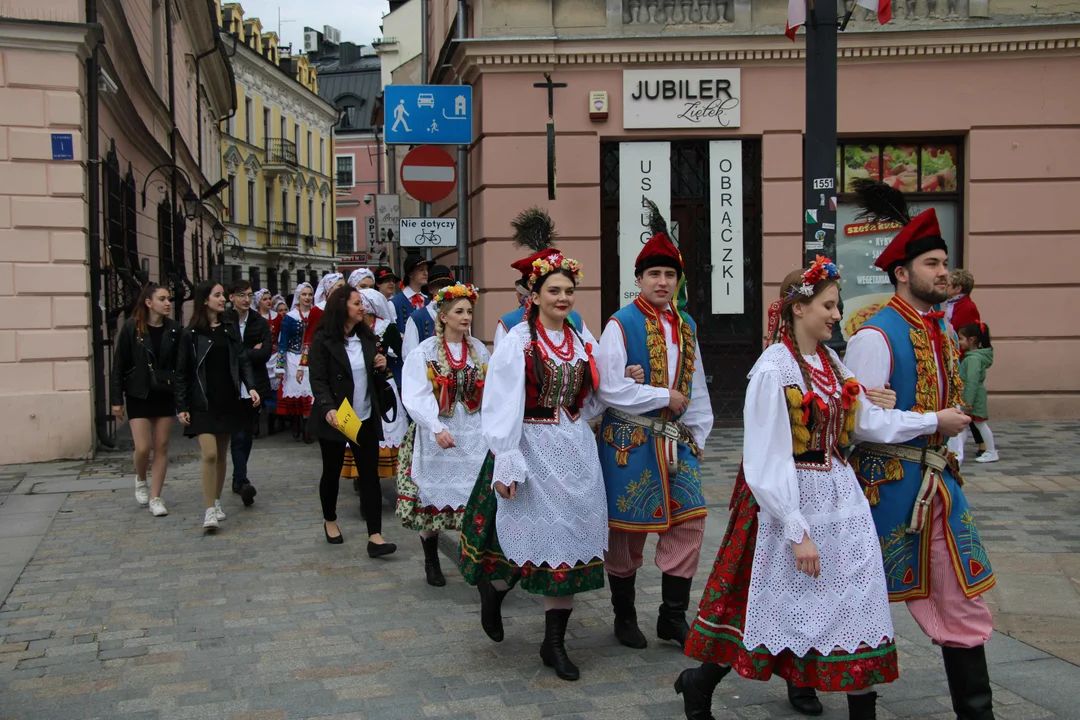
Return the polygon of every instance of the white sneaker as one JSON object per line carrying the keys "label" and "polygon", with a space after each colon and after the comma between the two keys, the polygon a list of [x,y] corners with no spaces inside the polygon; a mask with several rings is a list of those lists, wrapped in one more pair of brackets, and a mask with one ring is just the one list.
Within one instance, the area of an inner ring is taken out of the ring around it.
{"label": "white sneaker", "polygon": [[152,514],[157,517],[166,516],[168,513],[166,507],[160,497],[149,500],[149,508]]}
{"label": "white sneaker", "polygon": [[140,506],[146,506],[149,501],[149,496],[148,483],[144,481],[140,481],[136,478],[135,487],[135,497]]}
{"label": "white sneaker", "polygon": [[989,451],[989,450],[984,452],[975,459],[976,463],[989,463],[996,462],[1000,459],[997,450]]}
{"label": "white sneaker", "polygon": [[218,529],[219,525],[217,513],[213,507],[205,509],[203,528],[209,530],[214,530]]}
{"label": "white sneaker", "polygon": [[216,500],[213,509],[215,511],[217,520],[219,521],[223,521],[226,519],[226,515],[220,503],[220,500]]}

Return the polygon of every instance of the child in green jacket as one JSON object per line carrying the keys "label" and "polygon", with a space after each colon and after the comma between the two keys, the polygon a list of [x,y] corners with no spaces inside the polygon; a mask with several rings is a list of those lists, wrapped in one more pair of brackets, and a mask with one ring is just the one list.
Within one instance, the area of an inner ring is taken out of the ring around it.
{"label": "child in green jacket", "polygon": [[960,372],[963,385],[963,398],[965,412],[972,418],[972,423],[982,437],[976,462],[983,463],[996,462],[999,458],[988,422],[987,393],[985,387],[986,372],[993,365],[993,353],[989,328],[983,323],[973,323],[958,329],[958,335],[962,357],[960,365]]}

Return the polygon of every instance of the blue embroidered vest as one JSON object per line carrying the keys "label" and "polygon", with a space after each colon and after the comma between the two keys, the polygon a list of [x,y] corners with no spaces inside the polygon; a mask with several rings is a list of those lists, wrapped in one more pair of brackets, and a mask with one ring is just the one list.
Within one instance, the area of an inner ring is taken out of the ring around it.
{"label": "blue embroidered vest", "polygon": [[[869,500],[881,544],[889,596],[892,602],[928,597],[931,591],[929,558],[932,521],[927,521],[918,533],[908,533],[923,478],[923,470],[919,463],[880,455],[858,446],[850,460]],[[943,320],[936,320],[943,346],[937,355],[922,316],[905,301],[895,298],[865,323],[859,332],[880,332],[889,346],[892,359],[890,386],[897,394],[896,408],[903,411],[932,412],[959,404],[960,387],[955,341],[945,330]],[[971,598],[994,586],[995,579],[962,487],[963,480],[954,461],[939,476],[935,488],[947,515],[946,538],[955,573],[966,595]],[[913,439],[904,445],[916,448],[945,445],[946,439],[936,434]],[[947,371],[943,373],[947,387],[939,389],[938,363]]]}
{"label": "blue embroidered vest", "polygon": [[[404,336],[407,320],[418,308],[413,307],[410,298],[406,297],[405,292],[398,292],[390,301],[395,307],[397,316],[396,321],[400,333]],[[428,297],[421,294],[424,300],[425,307],[429,301]]]}
{"label": "blue embroidered vest", "polygon": [[417,328],[419,343],[435,335],[435,322],[426,307],[421,311],[415,312],[410,316]]}
{"label": "blue embroidered vest", "polygon": [[[676,471],[673,476],[663,455],[663,441],[653,436],[652,430],[618,419],[608,409],[603,417],[598,440],[599,455],[608,497],[609,528],[641,532],[662,532],[686,520],[706,516],[707,508],[701,489],[700,470],[695,448],[683,443],[678,444]],[[616,312],[609,322],[617,323],[622,331],[627,352],[627,365],[641,365],[645,371],[645,384],[668,388],[666,343],[660,318],[652,307],[640,299]],[[680,315],[678,322],[680,349],[675,388],[687,396],[691,395],[696,349],[696,324],[686,315]],[[667,420],[676,420],[667,407],[645,414]]]}
{"label": "blue embroidered vest", "polygon": [[[497,323],[503,327],[504,333],[508,331],[525,320],[525,313],[526,309],[524,305],[516,309],[503,315]],[[583,322],[580,315],[575,310],[569,313],[568,319],[573,327],[580,332],[583,326]]]}

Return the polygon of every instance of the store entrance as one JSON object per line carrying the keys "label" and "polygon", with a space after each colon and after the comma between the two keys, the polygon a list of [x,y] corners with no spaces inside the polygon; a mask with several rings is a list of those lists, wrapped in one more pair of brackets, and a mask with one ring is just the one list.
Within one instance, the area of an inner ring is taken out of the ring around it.
{"label": "store entrance", "polygon": [[[743,189],[743,273],[744,311],[739,315],[712,315],[712,272],[720,272],[712,256],[709,162],[709,141],[675,141],[670,144],[671,217],[667,220],[683,256],[689,291],[687,310],[698,324],[698,335],[716,421],[734,422],[740,420],[747,381],[746,376],[761,352],[763,331],[761,325],[761,178],[760,141],[743,140],[742,147]],[[619,142],[609,142],[601,145],[601,255],[612,259],[602,264],[602,312],[604,321],[620,307],[619,252]]]}

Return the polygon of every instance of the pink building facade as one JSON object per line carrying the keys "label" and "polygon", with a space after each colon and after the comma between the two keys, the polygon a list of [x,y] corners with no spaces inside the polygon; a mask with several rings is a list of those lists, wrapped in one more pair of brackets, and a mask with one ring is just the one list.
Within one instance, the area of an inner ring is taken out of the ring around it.
{"label": "pink building facade", "polygon": [[[503,13],[499,4],[476,3],[469,17],[469,36],[452,55],[453,72],[439,72],[440,58],[431,60],[437,82],[465,81],[474,87],[475,138],[469,154],[470,261],[484,294],[476,325],[489,340],[498,317],[516,305],[510,219],[532,204],[548,207],[560,234],[560,247],[585,263],[577,307],[593,331],[633,293],[632,261],[641,243],[641,197],[650,197],[665,209],[687,263],[691,314],[696,317],[717,416],[733,420],[740,415],[746,374],[761,350],[765,310],[785,273],[801,263],[803,226],[802,151],[805,101],[804,46],[782,36],[783,13],[736,3],[708,3],[711,25],[681,16],[683,3],[581,3],[550,2],[524,17]],[[982,23],[980,6],[972,0],[959,24],[900,18],[883,31],[860,19],[840,37],[837,190],[822,192],[822,203],[838,201],[837,260],[845,265],[846,331],[892,291],[870,265],[893,231],[856,224],[849,188],[854,177],[881,177],[907,192],[913,206],[938,208],[954,266],[967,267],[976,277],[975,299],[993,332],[997,358],[988,380],[992,417],[1016,419],[1080,417],[1080,379],[1070,370],[1080,362],[1080,326],[1071,308],[1080,291],[1072,269],[1080,257],[1080,214],[1075,166],[1080,161],[1079,26],[1066,20],[993,27]],[[555,90],[557,197],[547,200],[547,93],[534,87],[546,71],[566,87]],[[435,4],[430,24],[435,34],[452,32],[454,6]],[[717,99],[725,111],[679,117],[687,107],[717,108]],[[435,214],[457,215],[453,196],[434,208]],[[776,32],[747,35],[739,30],[764,27]],[[595,103],[606,95],[605,117]]]}
{"label": "pink building facade", "polygon": [[214,4],[196,0],[126,0],[23,2],[5,3],[0,28],[0,314],[0,399],[8,413],[0,435],[0,464],[91,456],[98,443],[111,444],[115,436],[107,392],[112,340],[145,281],[170,284],[181,306],[194,284],[207,273],[209,251],[202,231],[221,205],[208,198],[196,218],[186,219],[177,198],[190,190],[200,195],[222,176],[217,121],[234,108],[231,72],[217,37]]}
{"label": "pink building facade", "polygon": [[[373,133],[356,133],[338,130],[335,147],[336,189],[336,237],[339,262],[348,267],[385,264],[388,258],[387,244],[376,235],[374,244],[370,241],[368,228],[375,216],[375,195],[385,191],[385,182],[381,176],[380,153],[382,147]],[[356,256],[364,255],[365,262],[360,263]]]}

